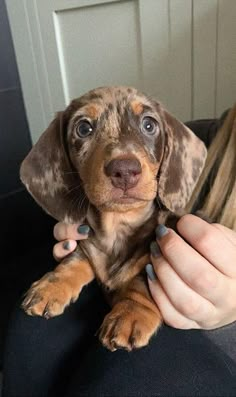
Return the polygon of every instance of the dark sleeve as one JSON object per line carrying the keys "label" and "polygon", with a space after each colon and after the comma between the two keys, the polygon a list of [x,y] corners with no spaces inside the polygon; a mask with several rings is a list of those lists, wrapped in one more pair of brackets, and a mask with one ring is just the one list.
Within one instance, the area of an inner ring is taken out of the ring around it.
{"label": "dark sleeve", "polygon": [[186,122],[185,125],[189,127],[205,144],[208,148],[213,138],[215,137],[216,133],[223,123],[226,117],[229,110],[229,109],[222,114],[220,118],[216,119],[204,119]]}

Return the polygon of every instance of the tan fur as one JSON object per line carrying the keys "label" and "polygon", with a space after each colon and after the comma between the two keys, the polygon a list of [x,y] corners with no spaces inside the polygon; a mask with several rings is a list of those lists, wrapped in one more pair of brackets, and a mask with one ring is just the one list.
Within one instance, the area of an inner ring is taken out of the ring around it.
{"label": "tan fur", "polygon": [[[126,240],[132,232],[133,228],[136,228],[144,223],[150,214],[152,210],[152,202],[148,206],[143,204],[143,207],[123,212],[106,212],[108,211],[102,213],[101,221],[102,229],[106,237],[104,237],[104,242],[102,235],[100,241],[106,248],[109,252],[109,246],[111,250],[117,239],[117,234],[121,232]],[[125,243],[121,241],[121,245]],[[122,246],[118,248],[122,250]]]}
{"label": "tan fur", "polygon": [[57,266],[53,272],[48,273],[40,280],[33,283],[24,300],[22,306],[29,315],[36,315],[48,318],[61,314],[70,303],[76,301],[83,287],[93,280],[94,276],[94,273],[88,260],[80,258],[76,258],[68,263]]}
{"label": "tan fur", "polygon": [[88,116],[92,119],[96,119],[98,116],[100,112],[99,113],[99,108],[97,106],[91,105],[93,106],[88,106],[87,108],[87,112]]}
{"label": "tan fur", "polygon": [[143,110],[143,106],[142,103],[141,103],[137,100],[132,102],[131,103],[131,107],[135,115],[137,115],[141,114]]}
{"label": "tan fur", "polygon": [[135,348],[139,348],[144,346],[148,343],[150,339],[160,326],[162,322],[162,317],[157,307],[153,301],[148,290],[147,286],[140,277],[135,277],[126,289],[117,294],[113,302],[113,309],[105,318],[101,327],[100,338],[103,344],[112,351],[114,351],[118,348],[123,348],[129,351]]}

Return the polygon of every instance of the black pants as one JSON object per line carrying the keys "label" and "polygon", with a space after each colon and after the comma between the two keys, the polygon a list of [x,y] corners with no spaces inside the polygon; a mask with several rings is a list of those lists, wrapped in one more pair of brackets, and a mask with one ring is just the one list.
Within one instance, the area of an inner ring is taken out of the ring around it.
{"label": "black pants", "polygon": [[236,396],[236,363],[218,347],[208,339],[203,331],[183,331],[164,326],[152,340],[148,347],[129,353],[120,349],[113,353],[102,347],[95,334],[105,314],[109,310],[97,285],[94,281],[83,290],[78,301],[67,309],[63,315],[50,320],[28,316],[18,307],[13,314],[9,329],[5,353],[4,372],[4,386],[3,397],[83,396],[123,396],[215,396]]}

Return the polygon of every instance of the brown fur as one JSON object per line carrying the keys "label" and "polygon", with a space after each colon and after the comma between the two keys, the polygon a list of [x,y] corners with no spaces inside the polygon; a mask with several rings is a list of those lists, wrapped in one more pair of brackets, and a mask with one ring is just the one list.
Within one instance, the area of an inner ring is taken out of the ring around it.
{"label": "brown fur", "polygon": [[[82,288],[95,277],[106,287],[113,310],[106,316],[100,332],[100,338],[103,344],[112,350],[122,347],[128,350],[146,345],[151,337],[161,324],[161,316],[149,293],[143,269],[150,260],[149,249],[151,241],[155,239],[155,227],[158,222],[164,223],[170,212],[177,212],[184,208],[189,199],[202,170],[206,155],[205,147],[190,130],[163,109],[161,105],[132,88],[120,87],[108,87],[94,90],[73,101],[66,110],[57,116],[24,161],[21,168],[21,177],[30,192],[41,206],[58,220],[66,222],[87,222],[93,231],[89,239],[81,241],[75,252],[67,257],[56,269],[32,285],[23,303],[24,308],[29,315],[41,315],[47,318],[61,314],[69,303],[77,298]],[[113,176],[107,175],[106,168],[111,162],[120,161],[125,163],[134,161],[140,165],[137,185],[120,188],[115,185],[114,178],[119,177],[119,172]],[[93,132],[87,137],[79,137],[81,120],[91,123]],[[144,129],[142,121],[145,116],[154,120],[154,133],[150,134]]]}

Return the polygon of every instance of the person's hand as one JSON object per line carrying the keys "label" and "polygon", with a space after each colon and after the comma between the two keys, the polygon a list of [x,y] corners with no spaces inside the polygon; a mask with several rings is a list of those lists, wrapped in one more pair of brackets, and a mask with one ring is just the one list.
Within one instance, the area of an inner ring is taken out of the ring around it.
{"label": "person's hand", "polygon": [[59,241],[58,243],[54,245],[53,252],[53,256],[58,262],[68,255],[76,249],[78,240],[82,240],[88,238],[88,234],[90,229],[88,225],[71,224],[67,224],[60,222],[54,226],[54,230],[53,232],[55,239]]}
{"label": "person's hand", "polygon": [[198,328],[207,329],[214,329],[231,323],[236,320],[236,232],[218,224],[210,224],[193,215],[185,215],[178,221],[177,228],[180,235],[160,224],[156,229],[157,241],[151,244],[151,263],[146,266],[150,291],[153,298],[162,313],[165,323],[175,328],[184,329]]}

